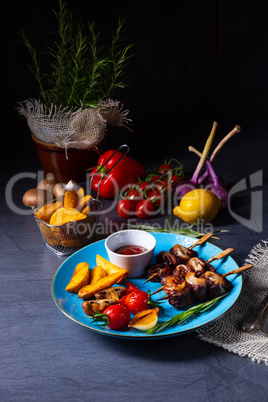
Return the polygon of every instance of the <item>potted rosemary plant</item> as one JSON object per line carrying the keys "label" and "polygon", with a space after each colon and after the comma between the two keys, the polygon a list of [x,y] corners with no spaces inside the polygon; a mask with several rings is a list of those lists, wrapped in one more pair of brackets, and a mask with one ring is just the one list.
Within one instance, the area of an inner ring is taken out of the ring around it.
{"label": "potted rosemary plant", "polygon": [[[128,123],[128,110],[124,110],[119,101],[112,100],[115,90],[126,86],[123,80],[125,69],[131,57],[130,51],[132,44],[124,45],[124,38],[126,23],[125,19],[119,18],[117,27],[108,46],[102,46],[100,32],[96,31],[95,22],[87,22],[87,26],[76,20],[64,0],[59,0],[58,11],[54,11],[57,22],[57,32],[53,47],[48,46],[47,50],[41,57],[25,32],[21,31],[21,36],[29,51],[32,63],[28,66],[38,85],[39,91],[39,99],[28,99],[19,103],[18,112],[25,116],[38,152],[39,157],[45,173],[52,172],[61,182],[71,179],[81,181],[90,163],[90,159],[105,135],[108,124],[125,127]],[[50,72],[43,73],[41,66],[42,57],[46,58],[49,62]]]}

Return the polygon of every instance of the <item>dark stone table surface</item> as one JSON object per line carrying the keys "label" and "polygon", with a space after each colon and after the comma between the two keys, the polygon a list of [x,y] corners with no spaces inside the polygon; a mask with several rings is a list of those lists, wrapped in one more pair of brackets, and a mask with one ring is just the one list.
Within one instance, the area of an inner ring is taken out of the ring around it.
{"label": "dark stone table surface", "polygon": [[[37,225],[27,209],[22,204],[22,195],[29,187],[33,187],[34,179],[25,178],[25,172],[36,173],[40,167],[35,156],[28,157],[26,150],[20,158],[4,166],[1,175],[1,194],[0,207],[1,211],[0,316],[0,347],[1,351],[0,380],[0,401],[72,401],[146,401],[151,399],[155,401],[244,401],[268,401],[268,367],[231,353],[221,348],[198,339],[195,332],[169,338],[147,341],[111,338],[94,332],[75,323],[60,312],[51,297],[51,281],[57,269],[65,259],[55,255],[44,246]],[[224,149],[215,163],[215,168],[226,180],[232,189],[238,182],[240,191],[235,194],[231,212],[221,213],[213,223],[215,229],[223,228],[229,231],[213,242],[223,249],[232,246],[235,250],[232,257],[242,266],[253,246],[268,238],[267,166],[267,121],[242,122],[243,132]],[[191,142],[191,133],[196,129],[192,125],[187,139],[182,142],[174,136],[176,147],[158,144],[158,153],[147,152],[148,148],[140,150],[133,148],[133,155],[140,158],[147,167],[158,164],[171,154],[183,163],[189,176],[197,161],[195,156],[188,153],[187,146],[191,143],[200,149],[203,140],[195,136]],[[100,219],[120,226],[122,222],[113,210]],[[146,222],[164,224],[166,215]],[[256,191],[262,197],[251,198]],[[243,190],[244,183],[248,188]]]}

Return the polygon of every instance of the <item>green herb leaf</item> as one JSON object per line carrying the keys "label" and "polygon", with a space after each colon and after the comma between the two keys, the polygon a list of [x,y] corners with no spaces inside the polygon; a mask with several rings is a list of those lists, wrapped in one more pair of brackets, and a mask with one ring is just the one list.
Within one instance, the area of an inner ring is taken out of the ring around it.
{"label": "green herb leaf", "polygon": [[[109,323],[109,318],[107,314],[97,313],[96,313],[91,317],[93,322],[97,324],[100,328],[104,329]],[[101,322],[101,326],[100,324]]]}
{"label": "green herb leaf", "polygon": [[176,315],[170,319],[163,323],[160,323],[151,329],[146,332],[151,335],[152,334],[158,333],[169,327],[170,327],[184,323],[184,322],[194,318],[196,314],[204,312],[214,306],[221,298],[225,297],[228,293],[225,294],[216,298],[200,304],[195,306],[191,307],[185,311]]}
{"label": "green herb leaf", "polygon": [[[64,0],[58,0],[58,10],[54,11],[57,22],[57,30],[53,43],[47,46],[47,51],[38,53],[23,30],[20,34],[30,54],[32,64],[29,68],[38,84],[40,100],[49,108],[52,102],[55,106],[84,107],[95,106],[102,100],[112,97],[116,88],[122,88],[126,86],[122,79],[131,56],[130,51],[132,44],[124,45],[126,26],[126,19],[118,18],[118,26],[113,34],[109,44],[104,46],[100,41],[101,35],[96,29],[95,21],[89,21],[86,26],[76,19]],[[45,73],[41,72],[41,55],[49,62],[50,71]]]}

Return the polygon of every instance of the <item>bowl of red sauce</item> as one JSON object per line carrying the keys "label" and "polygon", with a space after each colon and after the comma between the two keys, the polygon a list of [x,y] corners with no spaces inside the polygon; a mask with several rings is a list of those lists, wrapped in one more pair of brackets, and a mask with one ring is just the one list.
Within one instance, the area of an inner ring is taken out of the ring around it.
{"label": "bowl of red sauce", "polygon": [[156,244],[156,238],[151,234],[141,230],[124,230],[113,233],[106,238],[105,245],[110,261],[117,266],[128,270],[128,278],[134,278],[144,275],[146,266],[151,262],[154,252]]}

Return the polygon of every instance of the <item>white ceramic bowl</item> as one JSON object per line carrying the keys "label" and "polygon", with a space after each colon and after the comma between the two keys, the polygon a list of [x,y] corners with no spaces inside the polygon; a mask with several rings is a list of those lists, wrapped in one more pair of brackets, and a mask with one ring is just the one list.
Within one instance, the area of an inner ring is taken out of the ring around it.
{"label": "white ceramic bowl", "polygon": [[[105,245],[110,261],[117,266],[128,270],[128,277],[133,278],[138,277],[144,275],[145,271],[145,267],[151,262],[156,244],[156,240],[154,236],[147,232],[140,230],[123,230],[114,233],[109,236],[105,241]],[[148,250],[140,254],[129,255],[125,255],[114,252],[116,250],[121,247],[127,245],[135,245],[144,247]]]}

